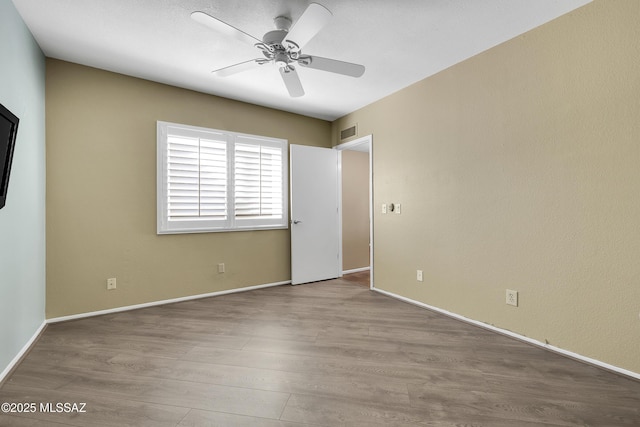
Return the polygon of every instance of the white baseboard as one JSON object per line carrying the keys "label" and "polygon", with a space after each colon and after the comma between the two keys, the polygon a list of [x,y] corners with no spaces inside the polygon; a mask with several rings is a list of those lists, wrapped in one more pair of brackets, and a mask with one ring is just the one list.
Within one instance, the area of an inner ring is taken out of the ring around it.
{"label": "white baseboard", "polygon": [[405,297],[383,290],[377,288],[373,288],[374,291],[405,302],[440,313],[449,317],[469,323],[497,333],[511,337],[516,339],[577,360],[629,377],[640,380],[640,373],[631,371],[594,359],[530,338],[522,335],[462,316],[458,314]]}
{"label": "white baseboard", "polygon": [[[16,356],[0,374],[0,384],[32,346],[47,324],[96,316],[179,302],[216,296],[290,284],[291,280],[281,282],[234,289],[152,302],[122,307],[48,319],[42,323]],[[634,372],[554,346],[523,336],[519,334],[478,321],[405,297],[377,288],[373,288],[374,291],[405,302],[440,313],[447,316],[496,332],[574,359],[623,375],[640,380],[640,373]]]}
{"label": "white baseboard", "polygon": [[290,284],[291,280],[287,281],[273,283],[253,286],[233,289],[189,296],[165,300],[155,301],[147,303],[132,305],[97,311],[59,317],[47,319],[45,323],[49,324],[91,317],[108,314],[162,305],[186,301],[211,297],[224,295],[234,293],[244,292],[253,290]]}
{"label": "white baseboard", "polygon": [[6,377],[29,350],[43,330],[47,324],[51,324],[66,321],[92,317],[107,314],[133,310],[143,308],[185,301],[217,296],[234,293],[243,292],[264,288],[286,285],[291,283],[291,280],[280,282],[246,287],[189,296],[140,304],[114,308],[110,309],[84,313],[47,319],[46,318],[33,335],[20,351],[8,365],[0,374],[0,385]]}
{"label": "white baseboard", "polygon": [[344,275],[362,272],[371,270],[370,269],[370,267],[364,267],[360,268],[353,269],[347,270],[345,270],[341,273]]}
{"label": "white baseboard", "polygon": [[38,328],[29,340],[18,353],[8,365],[0,374],[0,383],[1,385],[5,378],[12,370],[29,350],[41,333],[47,324],[46,319]]}

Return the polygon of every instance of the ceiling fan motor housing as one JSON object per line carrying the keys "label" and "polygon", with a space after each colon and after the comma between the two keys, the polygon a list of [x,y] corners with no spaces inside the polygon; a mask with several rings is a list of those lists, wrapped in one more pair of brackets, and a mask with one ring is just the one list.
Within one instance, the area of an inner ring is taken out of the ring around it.
{"label": "ceiling fan motor housing", "polygon": [[288,32],[285,30],[274,30],[266,33],[263,37],[263,42],[268,45],[272,45],[275,48],[279,47],[282,48],[281,44]]}
{"label": "ceiling fan motor housing", "polygon": [[[287,67],[291,60],[291,58],[282,44],[282,42],[288,33],[287,29],[283,29],[277,29],[266,33],[263,37],[263,43],[269,47],[268,51],[262,51],[268,58],[273,59],[274,63],[279,67]],[[279,17],[275,19],[276,25],[281,26],[277,23],[279,19],[285,20],[289,23],[285,27],[287,28],[290,24],[292,22],[285,17]]]}

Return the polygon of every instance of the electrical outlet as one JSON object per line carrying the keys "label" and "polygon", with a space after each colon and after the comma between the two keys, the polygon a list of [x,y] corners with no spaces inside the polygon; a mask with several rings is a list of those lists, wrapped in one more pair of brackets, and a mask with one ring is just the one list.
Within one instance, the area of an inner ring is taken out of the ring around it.
{"label": "electrical outlet", "polygon": [[395,211],[393,211],[397,214],[401,214],[401,205],[402,204],[399,203],[395,204]]}
{"label": "electrical outlet", "polygon": [[518,292],[516,291],[507,289],[506,292],[506,304],[518,307]]}
{"label": "electrical outlet", "polygon": [[223,263],[219,263],[218,266],[218,273],[225,273],[225,264]]}
{"label": "electrical outlet", "polygon": [[423,271],[421,270],[417,270],[416,276],[416,280],[420,282],[423,282]]}
{"label": "electrical outlet", "polygon": [[116,288],[116,278],[108,278],[107,281],[107,290],[115,290]]}
{"label": "electrical outlet", "polygon": [[381,211],[382,214],[387,214],[387,204],[382,204]]}

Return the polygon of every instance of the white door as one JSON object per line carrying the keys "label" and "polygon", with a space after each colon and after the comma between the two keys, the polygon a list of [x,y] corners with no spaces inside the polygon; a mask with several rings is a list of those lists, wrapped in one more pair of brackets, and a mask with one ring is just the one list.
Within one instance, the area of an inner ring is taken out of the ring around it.
{"label": "white door", "polygon": [[337,151],[332,149],[295,145],[290,145],[291,183],[291,249],[292,285],[340,277],[339,253],[340,249],[339,239]]}

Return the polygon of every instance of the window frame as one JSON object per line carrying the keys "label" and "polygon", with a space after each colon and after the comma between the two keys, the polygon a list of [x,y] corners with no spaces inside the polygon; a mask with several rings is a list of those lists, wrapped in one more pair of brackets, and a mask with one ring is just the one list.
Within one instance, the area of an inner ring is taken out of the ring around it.
{"label": "window frame", "polygon": [[[283,139],[181,124],[161,121],[157,121],[157,234],[178,234],[262,230],[289,229],[288,196],[289,182],[288,171],[289,164],[288,157],[288,141]],[[169,135],[188,137],[206,138],[226,142],[227,179],[226,184],[226,219],[195,219],[175,220],[169,219],[168,186],[168,175],[169,171],[168,154]],[[235,218],[235,150],[236,144],[251,144],[280,149],[282,161],[282,216],[275,218]]]}

